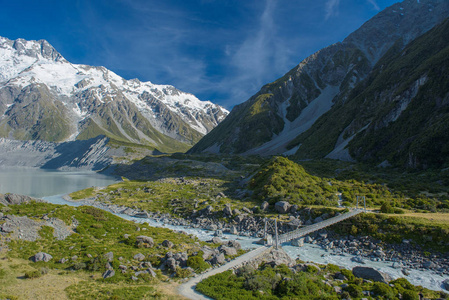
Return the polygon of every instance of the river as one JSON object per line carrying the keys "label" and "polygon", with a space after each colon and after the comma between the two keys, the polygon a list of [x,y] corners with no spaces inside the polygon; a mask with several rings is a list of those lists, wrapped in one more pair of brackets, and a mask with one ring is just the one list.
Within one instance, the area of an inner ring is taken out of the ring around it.
{"label": "river", "polygon": [[[42,198],[51,203],[74,206],[83,205],[79,202],[68,202],[61,197],[65,194],[92,186],[106,186],[118,181],[116,178],[106,176],[92,172],[73,172],[51,171],[29,168],[16,168],[14,169],[0,169],[0,193],[4,193],[8,192],[22,194]],[[340,255],[329,252],[316,245],[310,244],[306,244],[302,247],[294,247],[287,244],[282,247],[294,259],[299,258],[304,261],[326,264],[330,263],[350,269],[360,264],[351,261],[352,255]],[[434,290],[444,290],[442,286],[442,282],[449,277],[443,277],[430,270],[410,270],[410,275],[405,277],[413,284],[418,285]],[[196,236],[203,241],[211,240],[214,232],[201,229],[179,226],[175,226],[164,224],[151,219],[134,218],[123,214],[116,214],[125,219],[134,221],[139,223],[148,222],[151,226],[162,227],[183,231]],[[366,264],[361,266],[367,266],[375,268],[390,275],[394,278],[403,277],[400,269],[394,269],[391,262],[381,262],[365,260]],[[239,241],[244,249],[257,248],[253,242],[259,239],[225,234],[223,238],[229,240],[234,239]]]}
{"label": "river", "polygon": [[[345,254],[335,254],[323,249],[319,246],[305,243],[303,247],[295,247],[288,244],[281,245],[287,254],[294,259],[298,258],[302,260],[322,264],[327,264],[331,263],[351,270],[354,266],[361,266],[372,267],[390,275],[394,279],[404,276],[400,269],[396,269],[392,267],[393,262],[372,261],[364,259],[365,264],[361,264],[351,261],[353,255]],[[441,283],[449,277],[443,277],[430,270],[409,270],[410,274],[404,277],[414,285],[420,285],[429,289],[439,291],[445,291]],[[214,232],[209,230],[179,226],[168,225],[152,219],[132,217],[124,214],[115,214],[120,217],[139,223],[147,222],[150,226],[167,228],[178,231],[182,231],[196,236],[201,240],[206,241],[211,240],[214,236]],[[256,248],[260,245],[253,244],[260,239],[248,237],[228,234],[224,234],[221,240],[238,240],[244,249],[251,249]],[[76,206],[83,205],[79,202],[73,202],[64,200],[60,194],[55,196],[47,197],[43,198],[50,203]]]}

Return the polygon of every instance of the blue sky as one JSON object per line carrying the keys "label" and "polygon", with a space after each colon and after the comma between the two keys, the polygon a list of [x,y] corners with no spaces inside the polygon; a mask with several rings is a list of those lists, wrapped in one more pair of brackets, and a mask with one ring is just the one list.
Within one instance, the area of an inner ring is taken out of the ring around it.
{"label": "blue sky", "polygon": [[265,84],[277,79],[319,49],[342,40],[381,10],[399,1],[391,0],[76,0],[2,0],[0,14],[0,35],[10,39],[23,38],[31,40],[46,39],[68,60],[75,63],[107,67],[126,79],[136,78],[158,84],[170,84],[184,91],[192,93],[202,100],[210,100],[228,108],[245,101]]}

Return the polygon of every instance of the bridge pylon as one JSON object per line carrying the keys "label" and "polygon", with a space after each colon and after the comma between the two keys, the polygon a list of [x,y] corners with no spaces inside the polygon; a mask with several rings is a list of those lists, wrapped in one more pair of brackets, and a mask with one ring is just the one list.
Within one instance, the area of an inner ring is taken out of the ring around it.
{"label": "bridge pylon", "polygon": [[272,245],[273,243],[273,239],[272,235],[268,234],[269,231],[273,232],[274,234],[275,239],[274,240],[276,249],[278,249],[279,243],[278,228],[277,223],[277,219],[273,219],[275,220],[265,218],[264,221],[264,237],[266,245]]}

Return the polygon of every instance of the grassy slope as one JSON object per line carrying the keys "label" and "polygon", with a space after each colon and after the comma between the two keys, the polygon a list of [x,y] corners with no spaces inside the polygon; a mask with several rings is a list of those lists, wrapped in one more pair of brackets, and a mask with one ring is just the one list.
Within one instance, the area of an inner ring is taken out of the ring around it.
{"label": "grassy slope", "polygon": [[[298,158],[317,158],[322,157],[332,151],[339,136],[344,130],[348,130],[347,135],[353,134],[369,123],[370,127],[355,137],[350,146],[351,153],[359,159],[378,163],[386,159],[393,163],[405,165],[410,152],[419,166],[439,166],[447,161],[447,136],[443,134],[447,130],[447,107],[445,99],[448,88],[447,84],[448,54],[448,42],[449,20],[442,24],[402,49],[400,41],[380,60],[369,77],[355,88],[344,100],[340,99],[329,112],[324,115],[307,131],[296,138],[288,147],[292,148],[297,145],[302,144],[297,153]],[[405,93],[415,85],[415,81],[425,75],[429,78],[427,83],[421,87],[420,92],[396,121],[385,127],[383,119],[396,105],[397,98],[407,97]]]}
{"label": "grassy slope", "polygon": [[[198,249],[197,239],[162,228],[153,228],[145,224],[137,224],[124,220],[109,213],[90,207],[76,207],[60,206],[44,203],[33,203],[24,205],[15,205],[1,208],[4,213],[29,217],[38,220],[44,216],[60,218],[68,225],[72,224],[74,217],[79,223],[76,232],[62,241],[56,240],[53,236],[53,228],[43,226],[39,233],[42,238],[34,242],[18,240],[13,240],[7,244],[12,251],[2,254],[3,260],[0,264],[0,281],[3,285],[2,293],[30,298],[42,299],[61,292],[62,298],[67,296],[72,299],[83,299],[87,298],[108,299],[113,296],[133,295],[133,299],[142,299],[147,296],[161,295],[159,288],[160,281],[168,279],[158,271],[158,279],[148,279],[142,278],[136,282],[129,279],[134,272],[129,271],[122,275],[118,268],[118,264],[131,265],[139,265],[132,257],[138,253],[143,253],[153,265],[157,265],[160,256],[169,250],[158,246],[165,239],[172,241],[175,245],[171,250],[175,252],[185,251],[191,254],[194,249]],[[116,276],[106,280],[101,279],[101,275],[105,270],[105,260],[101,257],[110,250],[115,254],[111,263],[116,271]],[[155,248],[138,248],[135,244],[136,235],[146,235],[154,238]],[[54,257],[50,262],[31,263],[28,259],[40,250],[50,254]],[[28,271],[35,270],[40,273],[41,268],[50,268],[49,273],[36,279],[26,279],[20,278]],[[78,265],[84,265],[82,269],[75,272],[70,270]],[[62,258],[68,259],[67,263],[56,263]],[[123,237],[125,233],[131,235],[128,239]],[[70,258],[75,256],[79,257],[75,261]],[[19,275],[12,277],[11,273]]]}

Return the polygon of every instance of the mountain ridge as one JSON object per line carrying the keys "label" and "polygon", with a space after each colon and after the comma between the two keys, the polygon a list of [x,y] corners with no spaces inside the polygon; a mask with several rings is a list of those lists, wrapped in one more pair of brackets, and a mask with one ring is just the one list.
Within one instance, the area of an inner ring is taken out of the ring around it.
{"label": "mountain ridge", "polygon": [[[292,155],[300,151],[307,151],[299,140],[301,135],[310,134],[311,125],[317,127],[329,111],[339,103],[343,106],[351,91],[369,76],[377,62],[394,46],[403,47],[441,22],[449,15],[449,2],[440,0],[425,0],[419,1],[407,0],[388,7],[363,25],[341,42],[328,46],[311,55],[279,79],[262,87],[260,91],[247,101],[235,107],[227,118],[192,148],[189,153],[209,152],[272,155]],[[319,140],[315,140],[313,151],[318,151],[321,158],[333,151],[334,147],[323,153]],[[337,158],[352,160],[351,154],[347,153]],[[330,137],[336,146],[339,135]],[[305,159],[318,156],[301,155]]]}
{"label": "mountain ridge", "polygon": [[[126,80],[104,67],[95,67],[70,63],[54,48],[46,40],[28,41],[23,39],[11,40],[0,36],[0,136],[15,139],[39,139],[55,142],[92,138],[102,134],[117,140],[150,145],[168,152],[186,150],[225,118],[228,113],[226,109],[209,101],[201,101],[192,94],[182,92],[169,85],[157,85],[150,82],[142,82],[137,79]],[[49,111],[54,111],[56,116],[52,117]],[[47,131],[52,134],[40,134]],[[26,115],[21,115],[25,109]]]}

